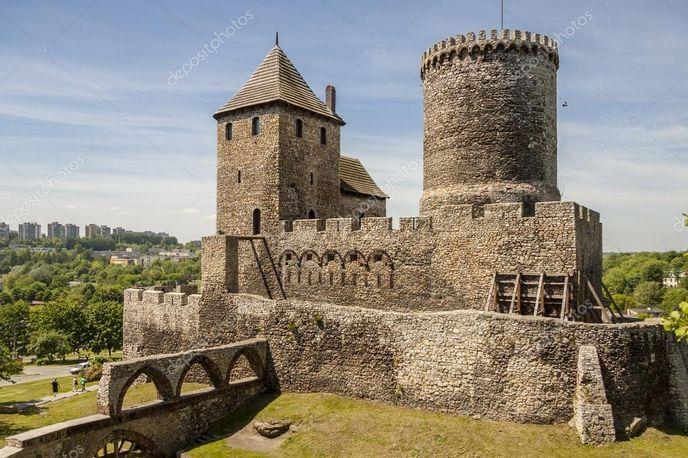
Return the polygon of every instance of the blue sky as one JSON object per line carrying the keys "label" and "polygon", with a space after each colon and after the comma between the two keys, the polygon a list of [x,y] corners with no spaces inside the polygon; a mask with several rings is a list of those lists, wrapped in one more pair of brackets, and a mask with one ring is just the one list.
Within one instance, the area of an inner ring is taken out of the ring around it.
{"label": "blue sky", "polygon": [[[0,218],[14,214],[23,220],[93,223],[170,232],[188,241],[214,232],[215,130],[212,113],[242,85],[273,44],[275,29],[280,31],[280,43],[315,92],[323,98],[326,84],[337,85],[339,113],[348,123],[342,131],[342,153],[360,157],[379,183],[394,177],[422,155],[422,95],[418,67],[423,50],[449,35],[499,27],[499,2],[474,0],[358,1],[319,0],[279,2],[275,0],[241,1],[86,0],[66,2],[3,0],[0,4]],[[559,99],[569,104],[559,108],[559,187],[565,197],[601,212],[605,230],[604,247],[607,251],[687,249],[688,231],[676,223],[688,207],[688,61],[684,44],[688,20],[688,5],[680,0],[505,1],[505,26],[560,37]],[[416,215],[422,186],[422,168],[412,166],[404,181],[390,190],[389,216]],[[230,27],[231,36],[196,66],[191,59],[219,33]],[[182,68],[189,71],[179,79],[169,76]]]}

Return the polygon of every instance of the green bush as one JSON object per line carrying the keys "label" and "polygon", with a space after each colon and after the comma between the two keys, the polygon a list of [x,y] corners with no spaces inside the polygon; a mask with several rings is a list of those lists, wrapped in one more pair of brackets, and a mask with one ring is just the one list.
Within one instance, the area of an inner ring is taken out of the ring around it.
{"label": "green bush", "polygon": [[102,365],[107,362],[111,362],[112,358],[101,355],[93,355],[89,360],[89,361],[92,366],[99,365],[103,366]]}
{"label": "green bush", "polygon": [[102,364],[93,364],[88,370],[85,375],[86,381],[89,382],[99,381],[102,376],[102,371],[103,369]]}

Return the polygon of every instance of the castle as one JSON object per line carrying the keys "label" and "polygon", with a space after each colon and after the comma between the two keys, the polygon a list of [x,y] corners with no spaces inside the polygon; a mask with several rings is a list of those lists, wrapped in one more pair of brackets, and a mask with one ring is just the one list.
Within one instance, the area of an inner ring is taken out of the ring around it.
{"label": "castle", "polygon": [[[216,114],[218,151],[217,234],[203,239],[201,295],[129,288],[124,294],[124,361],[105,364],[98,392],[98,414],[10,436],[0,456],[106,456],[110,451],[172,457],[239,406],[268,391],[328,392],[414,407],[504,421],[539,423],[570,422],[584,444],[600,444],[636,433],[644,422],[673,424],[688,429],[688,345],[679,343],[656,321],[625,321],[619,316],[601,281],[601,226],[598,213],[571,202],[561,202],[556,182],[556,73],[560,59],[555,42],[542,35],[504,29],[448,38],[423,53],[420,72],[424,88],[424,184],[420,216],[401,218],[397,228],[385,215],[387,198],[358,160],[340,155],[339,138],[344,121],[336,112],[335,89],[328,86],[325,104],[315,96],[279,45],[274,47],[249,80]],[[125,409],[123,400],[132,384],[147,379],[156,385],[159,401]],[[184,394],[181,387],[186,376],[211,382],[212,389]]]}
{"label": "castle", "polygon": [[508,29],[448,38],[432,46],[422,56],[420,71],[424,92],[424,176],[420,215],[401,219],[396,227],[386,215],[386,196],[357,159],[340,155],[340,134],[345,123],[336,110],[336,91],[328,85],[325,103],[314,94],[279,45],[274,47],[242,88],[213,115],[217,122],[217,234],[203,239],[202,295],[133,290],[125,292],[125,358],[131,358],[220,345],[256,337],[267,339],[272,385],[281,390],[330,392],[437,410],[511,421],[549,423],[572,420],[585,443],[609,442],[637,417],[688,425],[688,390],[685,383],[688,354],[655,322],[621,323],[604,296],[601,281],[602,229],[598,213],[572,202],[562,202],[557,187],[557,118],[556,73],[560,62],[556,42],[539,34]]}

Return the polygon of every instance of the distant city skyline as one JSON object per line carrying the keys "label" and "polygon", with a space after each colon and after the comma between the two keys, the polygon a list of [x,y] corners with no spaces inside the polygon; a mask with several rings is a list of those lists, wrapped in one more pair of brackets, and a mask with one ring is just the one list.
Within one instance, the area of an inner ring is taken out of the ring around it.
{"label": "distant city skyline", "polygon": [[[94,221],[109,221],[113,227],[151,228],[177,234],[181,242],[215,233],[215,157],[216,125],[211,116],[243,84],[274,43],[275,31],[280,31],[280,43],[320,99],[328,83],[337,87],[339,113],[348,124],[342,129],[342,153],[358,157],[389,196],[388,214],[394,217],[416,215],[422,188],[423,109],[418,66],[424,49],[446,36],[499,27],[499,2],[433,0],[421,1],[297,1],[281,3],[268,0],[194,3],[176,0],[165,2],[92,2],[45,3],[32,1],[0,3],[0,210],[0,221],[70,221],[82,227]],[[656,2],[603,0],[573,2],[528,0],[505,3],[505,27],[546,34],[560,41],[558,137],[558,186],[565,200],[572,200],[602,213],[605,251],[623,251],[687,249],[688,234],[681,215],[688,210],[688,62],[678,50],[688,21],[688,5],[677,0]]]}

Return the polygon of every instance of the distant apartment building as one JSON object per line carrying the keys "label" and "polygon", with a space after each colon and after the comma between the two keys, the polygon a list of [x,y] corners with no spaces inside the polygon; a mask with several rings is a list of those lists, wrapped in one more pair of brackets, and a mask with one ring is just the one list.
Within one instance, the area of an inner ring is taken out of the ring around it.
{"label": "distant apartment building", "polygon": [[52,222],[47,225],[47,238],[52,239],[61,239],[65,238],[65,226],[57,222]]}
{"label": "distant apartment building", "polygon": [[78,225],[68,223],[64,225],[65,231],[65,238],[70,239],[76,239],[80,237],[80,229]]}
{"label": "distant apartment building", "polygon": [[10,229],[9,225],[3,222],[0,222],[0,240],[9,240],[10,238]]}
{"label": "distant apartment building", "polygon": [[19,224],[18,231],[19,240],[24,241],[31,241],[39,239],[41,236],[41,225],[34,222],[27,222]]}
{"label": "distant apartment building", "polygon": [[112,233],[111,228],[105,225],[89,224],[85,227],[85,238],[111,237]]}
{"label": "distant apartment building", "polygon": [[671,272],[665,276],[662,281],[663,286],[670,288],[676,288],[680,286],[681,279],[686,278],[686,272]]}
{"label": "distant apartment building", "polygon": [[123,234],[127,232],[129,232],[128,231],[121,227],[116,227],[112,230],[112,234],[113,236],[116,235]]}

